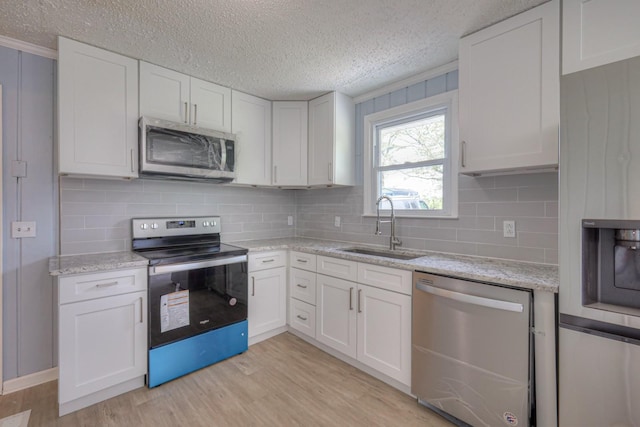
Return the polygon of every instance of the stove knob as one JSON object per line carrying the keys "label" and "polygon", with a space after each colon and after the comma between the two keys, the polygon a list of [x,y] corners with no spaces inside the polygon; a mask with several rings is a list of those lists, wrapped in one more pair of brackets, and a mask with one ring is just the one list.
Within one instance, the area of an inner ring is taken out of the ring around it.
{"label": "stove knob", "polygon": [[147,230],[149,228],[148,224],[144,223],[140,225],[140,228],[143,230]]}
{"label": "stove knob", "polygon": [[216,226],[216,221],[212,221],[211,224],[212,228],[214,226]]}
{"label": "stove knob", "polygon": [[208,227],[209,226],[209,222],[208,221],[204,221],[203,224],[204,227]]}
{"label": "stove knob", "polygon": [[151,227],[152,229],[156,229],[158,228],[158,224],[157,223],[153,223],[152,225],[151,223]]}

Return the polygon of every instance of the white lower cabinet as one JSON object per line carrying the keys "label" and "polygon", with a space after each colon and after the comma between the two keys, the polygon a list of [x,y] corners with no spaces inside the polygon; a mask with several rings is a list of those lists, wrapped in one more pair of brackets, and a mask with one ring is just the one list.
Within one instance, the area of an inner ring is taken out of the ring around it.
{"label": "white lower cabinet", "polygon": [[147,372],[147,313],[146,268],[64,276],[58,277],[59,297],[59,411],[61,416],[106,399],[144,385],[144,378]]}
{"label": "white lower cabinet", "polygon": [[278,328],[286,326],[286,287],[287,283],[286,266],[286,251],[281,251],[249,254],[249,287],[248,310],[248,333],[250,338],[272,331]]}
{"label": "white lower cabinet", "polygon": [[289,272],[289,326],[294,329],[312,338],[316,337],[316,265],[317,259],[316,255],[293,251],[291,251],[289,258],[290,267]]}
{"label": "white lower cabinet", "polygon": [[[389,290],[318,273],[316,280],[316,340],[408,386],[411,379],[411,287],[407,294]],[[397,277],[398,281],[389,285],[395,289],[406,289],[406,285],[398,286],[399,283],[411,283],[411,272],[380,267],[362,263],[356,263],[360,270],[370,275],[369,269],[375,269],[378,274],[382,268],[385,273]],[[352,261],[333,259],[332,263],[352,265]],[[336,274],[344,275],[344,268],[339,268]]]}

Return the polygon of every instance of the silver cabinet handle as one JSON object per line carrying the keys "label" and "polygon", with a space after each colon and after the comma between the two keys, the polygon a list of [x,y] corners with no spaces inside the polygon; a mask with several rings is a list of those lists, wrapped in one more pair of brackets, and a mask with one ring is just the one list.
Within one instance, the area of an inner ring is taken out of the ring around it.
{"label": "silver cabinet handle", "polygon": [[117,281],[113,281],[115,282],[112,282],[96,284],[96,288],[105,288],[114,286],[118,285],[119,282]]}
{"label": "silver cabinet handle", "polygon": [[456,292],[432,286],[423,283],[420,281],[416,281],[416,288],[427,293],[445,298],[464,303],[502,310],[516,312],[523,312],[523,304],[487,298]]}
{"label": "silver cabinet handle", "polygon": [[140,312],[139,323],[143,323],[144,322],[143,315],[143,298],[141,297],[138,299]]}
{"label": "silver cabinet handle", "polygon": [[296,286],[301,288],[303,289],[307,289],[307,286],[305,285],[297,284]]}
{"label": "silver cabinet handle", "polygon": [[297,315],[296,317],[304,321],[307,321],[307,318],[300,315]]}
{"label": "silver cabinet handle", "polygon": [[130,150],[131,164],[131,171],[132,173],[135,172],[134,169],[134,150],[132,149]]}
{"label": "silver cabinet handle", "polygon": [[270,263],[275,261],[275,259],[271,259],[267,260],[264,260],[260,261],[264,264],[265,263]]}
{"label": "silver cabinet handle", "polygon": [[360,313],[362,312],[361,305],[361,295],[362,291],[360,288],[358,291],[357,306],[358,304],[358,313]]}
{"label": "silver cabinet handle", "polygon": [[466,141],[462,141],[461,154],[461,165],[463,168],[466,167]]}
{"label": "silver cabinet handle", "polygon": [[353,300],[352,296],[354,288],[352,287],[350,287],[349,292],[349,310],[353,310],[353,305],[352,298]]}
{"label": "silver cabinet handle", "polygon": [[274,183],[277,183],[277,167],[278,166],[274,165]]}
{"label": "silver cabinet handle", "polygon": [[184,123],[187,124],[188,124],[188,103],[186,102],[184,102]]}
{"label": "silver cabinet handle", "polygon": [[332,182],[333,178],[333,173],[332,162],[329,162],[328,167],[328,181],[331,182]]}
{"label": "silver cabinet handle", "polygon": [[301,259],[296,259],[297,262],[303,263],[307,263],[308,261],[309,260]]}
{"label": "silver cabinet handle", "polygon": [[255,278],[256,277],[252,276],[252,296],[255,296]]}
{"label": "silver cabinet handle", "polygon": [[194,104],[194,116],[193,125],[197,125],[197,104]]}

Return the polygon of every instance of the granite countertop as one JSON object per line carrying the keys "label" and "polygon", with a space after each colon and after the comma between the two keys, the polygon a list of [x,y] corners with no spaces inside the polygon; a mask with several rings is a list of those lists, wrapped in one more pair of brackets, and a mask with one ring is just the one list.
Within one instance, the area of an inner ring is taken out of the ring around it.
{"label": "granite countertop", "polygon": [[118,252],[78,255],[57,256],[49,258],[49,271],[52,276],[93,272],[127,268],[144,267],[148,265],[148,259],[129,251]]}
{"label": "granite countertop", "polygon": [[[249,241],[224,242],[247,249],[251,252],[288,249],[304,252],[408,270],[418,270],[431,273],[496,284],[549,292],[558,292],[558,267],[553,265],[538,264],[516,261],[424,251],[399,249],[394,252],[418,256],[415,259],[405,260],[346,252],[343,250],[354,246],[385,250],[384,247],[347,242],[340,242],[303,238],[278,238]],[[49,271],[52,276],[148,266],[148,260],[132,252],[126,251],[110,253],[58,256],[50,258]]]}
{"label": "granite countertop", "polygon": [[395,250],[399,253],[418,255],[415,259],[405,260],[386,258],[375,256],[345,252],[344,249],[352,247],[363,247],[377,249],[387,249],[382,247],[348,242],[339,242],[302,238],[279,238],[249,241],[229,242],[231,244],[248,249],[250,252],[288,249],[356,261],[409,270],[416,270],[483,282],[557,293],[559,284],[558,267],[554,265],[539,264],[516,261],[424,251],[410,250]]}

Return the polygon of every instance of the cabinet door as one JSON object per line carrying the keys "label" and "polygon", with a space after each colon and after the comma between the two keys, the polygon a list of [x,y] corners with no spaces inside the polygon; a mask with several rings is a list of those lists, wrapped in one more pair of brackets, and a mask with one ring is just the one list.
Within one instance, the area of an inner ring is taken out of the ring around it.
{"label": "cabinet door", "polygon": [[240,92],[232,91],[232,131],[236,136],[236,177],[234,183],[252,185],[271,185],[271,180],[272,110],[270,101]]}
{"label": "cabinet door", "polygon": [[359,284],[357,299],[358,318],[357,323],[357,360],[397,380],[406,385],[410,385],[411,375],[411,296],[401,294]]}
{"label": "cabinet door", "polygon": [[357,330],[356,323],[356,283],[318,274],[316,281],[316,340],[353,358],[356,358],[356,334]]}
{"label": "cabinet door", "polygon": [[460,88],[459,93],[461,152],[461,173],[497,172],[518,169],[557,167],[558,159],[559,92],[559,3],[555,0],[461,39],[459,53]]}
{"label": "cabinet door", "polygon": [[273,269],[258,271],[250,274],[249,288],[248,317],[248,328],[249,338],[272,330],[286,325],[286,271],[285,266]]}
{"label": "cabinet door", "polygon": [[138,62],[130,58],[60,37],[59,42],[58,81],[59,153],[59,173],[129,178],[137,177],[138,113]]}
{"label": "cabinet door", "polygon": [[308,116],[308,102],[297,102],[273,102],[273,177],[272,181],[274,185],[290,186],[307,185],[307,162],[308,144],[307,140],[308,128],[307,124]]}
{"label": "cabinet door", "polygon": [[190,76],[152,64],[140,61],[140,115],[183,123],[189,123],[189,104]]}
{"label": "cabinet door", "polygon": [[563,0],[563,47],[562,51],[563,67],[563,75],[586,69],[626,59],[640,55],[640,26],[637,21],[640,14],[640,3],[636,0],[618,0],[614,3],[607,0]]}
{"label": "cabinet door", "polygon": [[59,313],[59,402],[64,403],[146,374],[147,366],[147,293],[143,291],[80,302],[61,305]]}
{"label": "cabinet door", "polygon": [[191,77],[190,90],[191,109],[190,116],[191,124],[205,128],[226,132],[231,132],[231,90],[225,87],[198,79]]}
{"label": "cabinet door", "polygon": [[335,127],[334,113],[335,109],[335,94],[331,93],[309,101],[309,141],[308,183],[311,185],[330,184],[333,182],[333,162]]}

